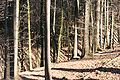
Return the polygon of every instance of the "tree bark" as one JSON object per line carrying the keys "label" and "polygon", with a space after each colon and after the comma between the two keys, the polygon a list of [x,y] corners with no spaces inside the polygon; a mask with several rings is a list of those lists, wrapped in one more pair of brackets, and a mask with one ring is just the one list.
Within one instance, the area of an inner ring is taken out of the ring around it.
{"label": "tree bark", "polygon": [[107,4],[107,0],[105,0],[104,3],[104,21],[105,29],[104,27],[105,32],[104,37],[104,45],[103,45],[105,50],[106,46],[107,33],[106,28],[107,30],[107,18],[106,20],[107,16],[107,13],[106,15],[107,11],[107,10],[106,6],[107,8],[106,2]]}
{"label": "tree bark", "polygon": [[18,37],[19,23],[19,0],[16,0],[15,5],[16,7],[15,8],[14,15],[15,13],[14,20],[14,80],[18,80],[18,64],[17,66],[18,60],[17,61],[18,55]]}
{"label": "tree bark", "polygon": [[102,0],[101,3],[101,15],[100,20],[101,18],[100,29],[100,47],[102,48],[103,41],[102,36],[103,38],[102,32],[103,34],[102,28],[103,30],[103,15],[104,7],[103,9],[104,3],[104,1]]}
{"label": "tree bark", "polygon": [[95,39],[96,43],[96,51],[100,48],[99,41],[99,34],[100,22],[100,0],[97,0],[97,4],[96,13],[96,39],[95,37],[96,41]]}
{"label": "tree bark", "polygon": [[5,61],[4,74],[4,79],[6,80],[10,80],[10,64],[9,53],[8,48],[9,50],[9,33],[8,20],[8,1],[6,0],[5,9],[5,45],[6,43],[5,48]]}
{"label": "tree bark", "polygon": [[110,48],[113,48],[113,35],[114,23],[114,11],[112,9],[112,24],[110,30],[110,43],[109,44]]}
{"label": "tree bark", "polygon": [[28,16],[28,37],[29,49],[29,58],[30,66],[30,70],[32,70],[32,56],[31,43],[31,37],[30,24],[30,2],[31,1],[27,0],[27,6],[28,12],[27,10],[28,14],[27,12]]}
{"label": "tree bark", "polygon": [[76,42],[78,42],[77,38],[78,32],[77,34],[78,29],[77,31],[78,25],[77,21],[79,10],[79,0],[75,0],[75,21],[74,22],[75,32],[74,45],[74,53],[73,58],[79,58],[77,55],[77,49],[78,43]]}
{"label": "tree bark", "polygon": [[93,8],[91,4],[91,20],[92,32],[92,51],[94,55],[95,49],[95,31],[94,20],[93,16],[94,12],[93,14]]}
{"label": "tree bark", "polygon": [[56,59],[57,47],[56,35],[55,28],[56,16],[56,0],[54,0],[54,8],[53,21],[53,62],[56,62]]}
{"label": "tree bark", "polygon": [[45,9],[46,13],[46,21],[45,34],[45,40],[46,38],[45,43],[46,41],[45,46],[45,80],[51,80],[51,73],[50,62],[51,64],[50,57],[50,10],[51,0],[46,0],[46,11]]}
{"label": "tree bark", "polygon": [[57,61],[58,63],[60,59],[60,55],[61,45],[61,41],[63,29],[63,0],[62,0],[61,5],[61,25],[60,32],[58,40],[58,54]]}
{"label": "tree bark", "polygon": [[43,18],[44,12],[44,4],[43,0],[41,0],[41,1],[40,5],[41,3],[40,12],[41,17],[40,20],[41,18],[40,23],[40,32],[41,36],[42,36],[40,40],[41,46],[41,61],[40,66],[43,67],[44,66],[44,62],[45,56],[44,57],[45,51],[45,42],[44,33],[45,29],[44,28],[44,24],[45,24],[43,19],[45,18]]}
{"label": "tree bark", "polygon": [[85,29],[84,40],[84,44],[85,54],[85,58],[89,58],[90,57],[89,50],[89,33],[90,19],[90,0],[86,0],[85,9]]}
{"label": "tree bark", "polygon": [[107,13],[106,20],[107,18],[106,22],[107,20],[106,25],[106,40],[107,46],[106,47],[110,46],[109,45],[109,1],[107,1],[107,11],[106,15]]}

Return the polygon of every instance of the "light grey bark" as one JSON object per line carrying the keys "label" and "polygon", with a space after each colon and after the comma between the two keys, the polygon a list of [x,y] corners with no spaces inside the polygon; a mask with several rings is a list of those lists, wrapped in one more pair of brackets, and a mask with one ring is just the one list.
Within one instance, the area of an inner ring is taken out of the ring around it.
{"label": "light grey bark", "polygon": [[77,20],[79,12],[79,0],[76,0],[75,3],[75,11],[76,9],[75,14],[75,19],[74,23],[75,31],[74,44],[74,54],[73,58],[78,58],[77,53],[78,40],[77,39],[78,31],[77,33],[78,29],[77,31],[78,25]]}
{"label": "light grey bark", "polygon": [[29,48],[28,46],[29,50],[29,58],[30,66],[30,70],[32,70],[32,56],[31,43],[31,33],[30,20],[30,2],[31,1],[27,0],[27,6],[28,12],[27,10],[28,18],[28,42]]}
{"label": "light grey bark", "polygon": [[95,50],[95,31],[94,20],[93,16],[94,12],[93,14],[93,8],[91,4],[91,21],[92,33],[92,51],[94,54]]}
{"label": "light grey bark", "polygon": [[14,19],[14,80],[18,80],[18,63],[17,65],[18,61],[17,59],[18,57],[18,37],[19,23],[19,0],[16,0],[15,4],[16,8],[15,6],[14,16],[15,14]]}
{"label": "light grey bark", "polygon": [[99,34],[100,22],[100,0],[97,0],[97,4],[96,13],[96,30],[97,28],[96,33],[96,39],[95,37],[96,45],[96,52],[97,50],[98,49],[100,48],[99,41]]}
{"label": "light grey bark", "polygon": [[85,54],[85,58],[88,58],[90,56],[89,53],[89,33],[90,19],[90,0],[86,0],[85,9],[85,28],[84,41]]}
{"label": "light grey bark", "polygon": [[110,46],[109,45],[109,1],[107,0],[107,11],[106,15],[107,13],[106,20],[106,44],[107,42],[106,47]]}
{"label": "light grey bark", "polygon": [[114,11],[112,9],[112,24],[110,30],[110,43],[109,44],[110,48],[113,48],[113,35],[114,23]]}
{"label": "light grey bark", "polygon": [[102,28],[103,30],[103,13],[104,7],[103,9],[104,3],[104,1],[102,0],[101,3],[101,14],[100,21],[101,19],[100,23],[101,21],[100,26],[100,47],[102,48],[103,41],[102,36],[103,38],[102,32],[103,34]]}

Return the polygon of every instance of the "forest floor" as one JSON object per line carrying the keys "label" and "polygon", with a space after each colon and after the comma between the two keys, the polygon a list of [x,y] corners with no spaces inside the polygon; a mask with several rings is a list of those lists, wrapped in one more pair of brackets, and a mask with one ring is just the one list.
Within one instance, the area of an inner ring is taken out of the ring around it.
{"label": "forest floor", "polygon": [[[53,80],[120,80],[120,45],[117,45],[115,49],[105,50],[103,52],[95,53],[94,57],[93,59],[73,60],[68,62],[56,63],[52,63],[51,66],[51,75]],[[45,75],[44,74],[44,69],[38,70],[40,69],[35,69],[37,70],[34,70],[30,72],[28,71],[20,73],[20,78],[21,76],[20,80],[44,80]]]}

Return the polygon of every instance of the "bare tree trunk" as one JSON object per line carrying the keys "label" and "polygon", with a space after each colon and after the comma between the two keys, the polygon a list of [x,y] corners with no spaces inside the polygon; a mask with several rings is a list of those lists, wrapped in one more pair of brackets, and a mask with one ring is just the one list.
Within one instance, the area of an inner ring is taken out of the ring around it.
{"label": "bare tree trunk", "polygon": [[30,66],[30,70],[32,70],[32,56],[31,43],[31,37],[30,24],[30,2],[31,1],[27,0],[27,4],[28,14],[27,12],[28,16],[28,33],[29,41],[28,39],[29,45],[29,58]]}
{"label": "bare tree trunk", "polygon": [[100,29],[100,47],[102,48],[103,39],[102,38],[103,36],[102,34],[103,30],[102,32],[103,26],[103,15],[104,7],[103,9],[104,4],[103,6],[104,2],[103,0],[101,2],[101,15],[100,20],[101,18]]}
{"label": "bare tree trunk", "polygon": [[77,48],[78,45],[78,37],[77,39],[78,31],[77,33],[78,29],[77,31],[78,27],[78,22],[77,22],[79,11],[79,0],[75,0],[75,21],[74,22],[75,32],[74,45],[74,53],[73,58],[80,58],[77,56],[77,52],[78,50],[77,51],[78,47]]}
{"label": "bare tree trunk", "polygon": [[45,37],[46,40],[44,41],[46,42],[45,45],[45,80],[51,80],[51,73],[50,75],[51,71],[50,64],[51,63],[50,58],[50,8],[51,0],[46,0],[46,11],[45,9],[46,13],[46,21],[45,34],[46,34]]}
{"label": "bare tree trunk", "polygon": [[93,14],[93,8],[91,4],[91,20],[92,32],[92,51],[94,55],[95,49],[95,31],[94,20],[93,16],[94,12]]}
{"label": "bare tree trunk", "polygon": [[6,80],[10,80],[10,64],[9,53],[8,48],[9,50],[9,34],[8,21],[8,1],[6,0],[5,11],[5,45],[6,43],[5,48],[5,61],[4,74],[4,79]]}
{"label": "bare tree trunk", "polygon": [[75,21],[74,22],[75,32],[74,45],[74,53],[73,58],[79,58],[77,55],[77,48],[78,44],[77,41],[78,43],[77,36],[78,35],[77,32],[78,25],[77,21],[79,10],[79,0],[75,0]]}
{"label": "bare tree trunk", "polygon": [[106,44],[107,34],[106,36],[107,32],[106,30],[107,26],[106,23],[107,25],[107,18],[106,20],[107,16],[107,13],[106,15],[107,11],[107,10],[106,6],[107,8],[106,2],[107,4],[107,0],[105,0],[104,3],[104,11],[105,9],[104,14],[104,21],[105,29],[104,27],[105,32],[104,37],[104,46],[103,44],[105,50]]}
{"label": "bare tree trunk", "polygon": [[56,16],[56,0],[54,0],[54,9],[53,22],[53,62],[57,61],[56,60],[57,47],[56,37],[55,26],[55,22],[56,18],[55,20]]}
{"label": "bare tree trunk", "polygon": [[89,50],[89,32],[90,20],[89,21],[90,17],[90,0],[86,0],[85,13],[85,29],[84,40],[84,44],[85,54],[85,58],[89,58],[90,57]]}
{"label": "bare tree trunk", "polygon": [[107,13],[106,20],[107,18],[106,22],[107,20],[106,25],[106,40],[107,46],[106,47],[110,46],[109,45],[109,1],[107,0]]}
{"label": "bare tree trunk", "polygon": [[112,24],[110,30],[110,43],[109,44],[110,48],[113,48],[113,35],[114,23],[114,11],[112,9]]}
{"label": "bare tree trunk", "polygon": [[19,0],[16,0],[16,2],[15,7],[16,5],[14,13],[15,14],[14,19],[14,80],[18,80],[18,63],[17,65],[18,61],[17,59],[18,57],[18,37],[19,23]]}
{"label": "bare tree trunk", "polygon": [[41,17],[40,24],[40,32],[41,36],[42,36],[40,41],[41,43],[41,50],[42,48],[41,53],[41,61],[40,66],[43,67],[44,66],[44,62],[45,56],[44,57],[45,51],[45,44],[44,31],[45,31],[44,28],[44,19],[43,21],[44,17],[43,19],[44,9],[44,2],[45,1],[41,0],[41,6],[40,11],[41,9],[40,13]]}
{"label": "bare tree trunk", "polygon": [[75,29],[75,35],[74,42],[75,40],[74,45],[74,54],[73,58],[78,58],[77,53],[77,24],[74,25]]}
{"label": "bare tree trunk", "polygon": [[97,4],[96,13],[96,39],[95,37],[96,45],[96,51],[100,48],[99,41],[99,34],[100,22],[100,0],[97,0]]}
{"label": "bare tree trunk", "polygon": [[57,61],[59,62],[60,55],[61,45],[61,41],[63,29],[63,0],[62,0],[61,7],[61,23],[60,34],[58,40],[58,54]]}

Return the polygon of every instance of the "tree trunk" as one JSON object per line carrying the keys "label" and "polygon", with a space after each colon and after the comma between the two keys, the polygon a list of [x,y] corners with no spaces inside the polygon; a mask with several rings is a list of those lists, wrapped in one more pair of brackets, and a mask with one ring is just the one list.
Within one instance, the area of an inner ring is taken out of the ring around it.
{"label": "tree trunk", "polygon": [[94,12],[93,14],[93,8],[91,4],[91,20],[92,32],[92,51],[94,55],[95,49],[95,31],[94,20],[93,16]]}
{"label": "tree trunk", "polygon": [[56,0],[54,0],[54,8],[53,21],[53,62],[56,62],[56,59],[57,47],[56,35],[55,28],[55,22],[56,18],[55,20],[56,16]]}
{"label": "tree trunk", "polygon": [[78,44],[77,41],[78,43],[77,36],[78,35],[77,32],[78,25],[77,21],[79,10],[79,0],[75,0],[75,21],[74,22],[75,32],[74,45],[74,53],[73,58],[79,58],[77,55],[77,48]]}
{"label": "tree trunk", "polygon": [[31,43],[31,37],[30,24],[30,2],[31,1],[27,0],[27,6],[28,12],[27,10],[28,14],[27,12],[28,16],[28,35],[29,39],[28,37],[29,41],[28,39],[29,47],[29,58],[30,66],[30,70],[32,70],[32,56]]}
{"label": "tree trunk", "polygon": [[110,46],[109,45],[109,1],[107,1],[107,11],[106,15],[107,14],[106,19],[107,23],[106,21],[106,40],[107,46],[106,47]]}
{"label": "tree trunk", "polygon": [[104,21],[105,29],[104,27],[105,32],[104,37],[104,45],[103,45],[105,50],[106,46],[107,33],[106,28],[107,30],[107,24],[106,26],[107,22],[107,13],[106,15],[107,11],[107,10],[106,6],[107,7],[106,3],[108,2],[105,0],[104,3]]}
{"label": "tree trunk", "polygon": [[44,17],[43,19],[44,11],[44,4],[43,0],[41,0],[41,4],[40,13],[41,16],[40,21],[40,32],[41,36],[42,36],[40,40],[41,46],[41,61],[40,66],[43,67],[44,65],[44,61],[45,55],[44,57],[45,51],[45,44],[44,31],[45,31],[44,28],[44,19],[43,21]]}
{"label": "tree trunk", "polygon": [[5,9],[5,45],[6,43],[5,48],[5,61],[4,74],[4,80],[10,80],[10,64],[9,53],[8,48],[9,50],[9,33],[8,20],[8,1],[6,0]]}
{"label": "tree trunk", "polygon": [[85,9],[85,29],[84,40],[84,44],[85,54],[85,58],[89,58],[90,57],[89,50],[89,32],[90,20],[89,21],[90,17],[90,0],[86,0]]}
{"label": "tree trunk", "polygon": [[113,48],[113,34],[114,22],[114,11],[112,9],[112,24],[110,30],[110,43],[109,44],[110,48]]}
{"label": "tree trunk", "polygon": [[100,29],[100,47],[102,48],[103,39],[101,38],[103,37],[102,33],[103,31],[102,32],[103,26],[103,14],[104,8],[103,7],[104,5],[102,4],[104,4],[103,0],[101,2],[101,15],[100,20],[101,18]]}
{"label": "tree trunk", "polygon": [[96,52],[100,47],[99,42],[99,34],[100,22],[100,0],[97,0],[97,4],[96,13],[96,39],[95,37],[96,45],[96,50],[95,48]]}
{"label": "tree trunk", "polygon": [[46,13],[46,21],[45,34],[45,80],[51,80],[51,73],[50,75],[51,71],[50,64],[51,63],[50,58],[50,8],[51,0],[46,0],[46,11],[45,9]]}
{"label": "tree trunk", "polygon": [[61,5],[61,23],[60,34],[58,40],[58,55],[57,60],[59,63],[60,55],[61,45],[61,41],[63,29],[63,0],[62,0]]}
{"label": "tree trunk", "polygon": [[17,66],[18,60],[17,61],[18,55],[18,37],[19,23],[19,0],[16,0],[15,5],[16,7],[15,8],[14,15],[15,13],[14,20],[14,80],[18,80],[18,64]]}

